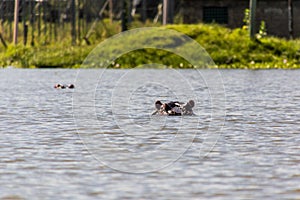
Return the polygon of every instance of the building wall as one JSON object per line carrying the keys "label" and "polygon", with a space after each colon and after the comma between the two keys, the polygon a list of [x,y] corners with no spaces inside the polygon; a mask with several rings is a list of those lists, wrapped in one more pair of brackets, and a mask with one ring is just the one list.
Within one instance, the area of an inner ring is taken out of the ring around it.
{"label": "building wall", "polygon": [[228,16],[229,14],[228,22],[228,26],[233,28],[236,27],[241,27],[243,23],[244,14],[244,10],[248,7],[249,4],[247,0],[185,0],[183,6],[183,14],[184,22],[187,23],[196,23],[203,22],[203,7],[208,7],[212,6],[219,7],[228,7]]}
{"label": "building wall", "polygon": [[293,11],[294,21],[293,25],[294,31],[294,36],[296,37],[300,37],[300,0],[295,1],[295,0],[293,2]]}
{"label": "building wall", "polygon": [[[246,8],[249,8],[249,4],[250,0],[184,0],[183,7],[183,15],[184,23],[196,23],[203,22],[203,7],[228,7],[228,23],[225,25],[232,28],[242,27],[243,25],[244,13]],[[257,0],[257,13],[256,30],[259,30],[260,22],[265,21],[268,34],[277,36],[282,37],[289,37],[288,22],[288,0]],[[294,24],[293,22],[294,36],[296,37],[300,37],[300,0],[293,0],[293,16]]]}
{"label": "building wall", "polygon": [[283,0],[278,0],[273,3],[270,3],[270,1],[266,1],[258,0],[257,3],[257,21],[256,23],[258,27],[259,25],[262,20],[266,22],[267,33],[271,34],[272,35],[283,37],[285,36],[289,36],[288,23],[288,5],[287,0],[281,1]]}

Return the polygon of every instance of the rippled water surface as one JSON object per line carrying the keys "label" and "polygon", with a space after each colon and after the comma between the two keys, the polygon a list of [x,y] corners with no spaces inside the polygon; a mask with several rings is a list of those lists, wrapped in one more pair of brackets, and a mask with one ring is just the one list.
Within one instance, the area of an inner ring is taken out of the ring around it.
{"label": "rippled water surface", "polygon": [[[227,70],[220,71],[212,70],[110,70],[39,70],[1,69],[0,77],[0,198],[23,199],[300,199],[300,193],[300,71],[269,70],[265,71]],[[173,117],[151,116],[156,99],[164,101],[177,100],[185,102],[193,98],[196,102],[195,110],[196,116]],[[74,82],[76,89],[53,89],[56,83],[68,84]]]}

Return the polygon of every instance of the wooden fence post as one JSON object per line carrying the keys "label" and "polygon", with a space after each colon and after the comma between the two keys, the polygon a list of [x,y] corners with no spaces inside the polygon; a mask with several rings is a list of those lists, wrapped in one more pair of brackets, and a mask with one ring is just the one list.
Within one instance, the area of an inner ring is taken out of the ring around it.
{"label": "wooden fence post", "polygon": [[76,43],[76,13],[75,4],[75,0],[71,0],[71,29],[72,41],[72,45],[75,45]]}
{"label": "wooden fence post", "polygon": [[288,0],[288,25],[289,35],[290,39],[293,39],[293,9],[292,0]]}
{"label": "wooden fence post", "polygon": [[113,21],[113,0],[109,0],[109,13],[110,23],[114,22]]}
{"label": "wooden fence post", "polygon": [[249,23],[250,27],[249,25],[250,38],[254,38],[256,32],[255,31],[256,12],[256,6],[257,0],[250,0],[250,25]]}
{"label": "wooden fence post", "polygon": [[168,10],[168,0],[163,0],[163,18],[162,22],[163,20],[163,25],[166,25],[167,24]]}
{"label": "wooden fence post", "polygon": [[163,25],[166,25],[168,23],[173,23],[174,7],[174,1],[172,0],[163,0]]}
{"label": "wooden fence post", "polygon": [[14,27],[13,42],[15,46],[18,42],[18,30],[19,14],[19,0],[15,0],[14,13]]}
{"label": "wooden fence post", "polygon": [[33,1],[30,1],[30,11],[31,15],[30,19],[31,33],[31,43],[30,41],[31,46],[34,46],[34,39],[35,41],[34,37],[35,25],[34,27],[35,21],[35,16],[34,5]]}
{"label": "wooden fence post", "polygon": [[145,23],[147,19],[147,1],[146,0],[142,0],[142,21]]}

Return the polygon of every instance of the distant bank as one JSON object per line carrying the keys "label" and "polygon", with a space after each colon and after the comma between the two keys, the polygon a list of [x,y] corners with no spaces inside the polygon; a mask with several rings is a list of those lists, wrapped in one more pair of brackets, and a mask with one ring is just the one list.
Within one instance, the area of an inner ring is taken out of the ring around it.
{"label": "distant bank", "polygon": [[[232,30],[216,24],[201,24],[189,25],[181,24],[179,25],[169,25],[165,27],[173,29],[183,33],[197,41],[211,56],[215,63],[217,68],[240,69],[295,69],[300,68],[300,39],[289,40],[262,35],[258,35],[256,40],[251,40],[248,35],[248,31],[241,28]],[[96,38],[91,45],[83,44],[71,46],[67,40],[63,42],[40,45],[34,47],[21,45],[17,46],[8,45],[8,48],[0,47],[0,67],[13,66],[23,68],[78,68],[91,51],[102,41],[108,36],[101,36],[100,38]],[[160,63],[173,68],[194,68],[189,63],[181,58],[171,53],[160,50],[150,49],[140,50],[131,52],[117,59],[114,63],[109,66],[112,68],[129,68],[148,63]]]}

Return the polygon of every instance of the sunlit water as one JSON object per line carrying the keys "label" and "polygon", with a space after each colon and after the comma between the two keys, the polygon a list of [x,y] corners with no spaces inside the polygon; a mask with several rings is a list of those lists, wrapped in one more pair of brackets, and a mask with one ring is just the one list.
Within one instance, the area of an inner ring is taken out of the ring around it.
{"label": "sunlit water", "polygon": [[[170,70],[111,70],[101,77],[102,70],[31,70],[1,69],[0,77],[0,198],[25,199],[300,199],[300,80],[300,71],[270,70],[266,71],[220,70],[224,86],[216,89],[219,104],[213,104],[211,90],[206,83],[218,72],[214,70],[193,71],[189,70],[177,71],[183,76],[175,83]],[[192,98],[196,99],[195,116],[177,117],[151,116],[155,100],[169,101],[173,99],[186,101]],[[52,87],[57,83],[75,83],[76,89],[57,90]],[[157,72],[171,85],[157,79],[148,82]],[[126,88],[135,88],[129,94],[124,92]],[[127,72],[135,72],[126,79]],[[183,83],[187,81],[191,83],[187,88]],[[226,96],[226,101],[221,100]]]}

